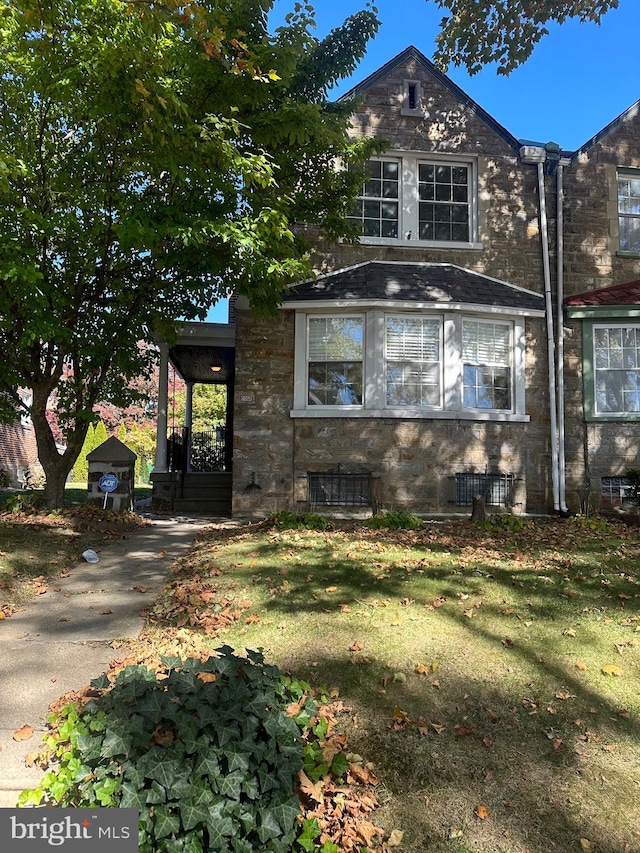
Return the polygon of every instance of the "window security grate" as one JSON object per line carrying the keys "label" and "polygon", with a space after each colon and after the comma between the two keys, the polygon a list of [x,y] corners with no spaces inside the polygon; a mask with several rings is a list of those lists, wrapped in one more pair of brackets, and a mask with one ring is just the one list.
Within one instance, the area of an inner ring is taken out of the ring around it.
{"label": "window security grate", "polygon": [[472,506],[474,496],[479,495],[484,497],[487,505],[494,506],[510,506],[514,479],[514,474],[492,474],[456,473],[456,505],[463,506]]}
{"label": "window security grate", "polygon": [[308,473],[308,486],[309,502],[311,506],[370,506],[370,494],[371,476],[367,473],[354,474],[336,473]]}
{"label": "window security grate", "polygon": [[627,491],[628,483],[626,478],[622,476],[601,477],[601,498],[603,506],[621,506],[627,497]]}

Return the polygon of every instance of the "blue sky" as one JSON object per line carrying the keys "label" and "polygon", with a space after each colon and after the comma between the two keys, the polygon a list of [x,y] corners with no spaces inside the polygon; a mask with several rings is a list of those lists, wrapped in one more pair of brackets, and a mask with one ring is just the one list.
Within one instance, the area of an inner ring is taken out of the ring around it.
{"label": "blue sky", "polygon": [[[640,98],[640,0],[620,0],[620,7],[607,13],[600,26],[569,21],[561,26],[550,25],[550,34],[539,43],[527,63],[507,77],[497,75],[492,65],[471,78],[461,69],[449,68],[448,76],[514,136],[542,142],[555,141],[565,150],[575,150]],[[431,0],[377,0],[376,4],[382,24],[377,36],[370,44],[365,58],[349,81],[343,82],[332,95],[339,96],[412,44],[431,59],[442,11]],[[317,34],[320,38],[350,15],[363,8],[365,0],[310,0],[316,10]],[[293,7],[295,0],[277,0],[272,19],[275,27]],[[215,322],[226,322],[226,305],[217,305],[207,319]]]}

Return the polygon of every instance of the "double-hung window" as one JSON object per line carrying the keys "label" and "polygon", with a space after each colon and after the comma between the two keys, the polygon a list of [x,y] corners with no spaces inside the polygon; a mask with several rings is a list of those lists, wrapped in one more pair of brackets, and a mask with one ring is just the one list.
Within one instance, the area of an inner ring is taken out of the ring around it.
{"label": "double-hung window", "polygon": [[313,317],[309,319],[308,334],[308,406],[340,406],[361,405],[363,397],[363,318],[356,316],[336,316],[334,317]]}
{"label": "double-hung window", "polygon": [[463,401],[466,408],[505,410],[511,410],[511,327],[509,323],[464,319],[462,352],[463,362]]}
{"label": "double-hung window", "polygon": [[399,244],[405,246],[420,245],[480,248],[477,238],[477,212],[476,167],[474,161],[457,158],[442,158],[411,152],[370,160],[367,165],[367,176],[360,189],[349,219],[358,225],[363,243]]}
{"label": "double-hung window", "polygon": [[617,176],[618,210],[619,240],[619,247],[621,252],[640,253],[640,170],[619,170]]}
{"label": "double-hung window", "polygon": [[623,415],[629,413],[640,413],[640,325],[595,325],[593,329],[593,363],[595,394],[595,415]]}
{"label": "double-hung window", "polygon": [[426,318],[391,315],[386,317],[386,406],[426,406],[441,407],[442,402],[441,361],[441,348],[442,322],[437,318]]}

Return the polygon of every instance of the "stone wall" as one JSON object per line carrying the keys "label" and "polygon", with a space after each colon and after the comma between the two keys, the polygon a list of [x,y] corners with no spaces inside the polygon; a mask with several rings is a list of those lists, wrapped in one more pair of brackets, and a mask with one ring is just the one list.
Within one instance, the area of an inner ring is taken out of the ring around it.
{"label": "stone wall", "polygon": [[[565,295],[571,295],[640,279],[640,258],[618,255],[619,243],[616,174],[617,167],[640,168],[640,113],[631,111],[626,119],[617,123],[574,157],[572,164],[564,170],[565,209],[564,258],[564,275]],[[568,502],[572,508],[584,511],[597,508],[600,502],[601,478],[607,476],[623,476],[627,468],[640,466],[640,423],[585,423],[583,410],[582,333],[580,320],[565,320],[565,397],[567,478]]]}
{"label": "stone wall", "polygon": [[[240,299],[236,305],[236,378],[234,420],[233,515],[261,516],[284,509],[307,509],[307,473],[337,469],[347,472],[369,471],[374,478],[376,499],[382,506],[428,513],[471,512],[455,506],[455,473],[507,472],[515,475],[514,511],[543,513],[552,507],[546,333],[543,320],[527,320],[526,408],[530,423],[511,423],[450,419],[318,418],[292,418],[294,377],[294,312],[282,312],[276,321],[255,319]],[[449,89],[420,63],[409,60],[372,84],[353,119],[353,133],[387,137],[393,149],[473,156],[478,164],[478,237],[482,248],[441,248],[329,244],[308,228],[307,234],[313,242],[318,272],[327,272],[372,259],[452,263],[539,293],[544,288],[539,227],[536,167],[519,162],[517,146],[494,124]],[[406,78],[421,83],[424,116],[402,115],[403,83]],[[551,210],[555,202],[552,195],[548,200]]]}

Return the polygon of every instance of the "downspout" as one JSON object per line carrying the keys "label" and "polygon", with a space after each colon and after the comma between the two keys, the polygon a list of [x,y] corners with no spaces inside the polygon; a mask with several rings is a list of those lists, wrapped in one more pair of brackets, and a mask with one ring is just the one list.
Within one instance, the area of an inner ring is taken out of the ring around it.
{"label": "downspout", "polygon": [[551,284],[544,174],[544,166],[547,156],[545,148],[538,146],[523,146],[520,150],[522,163],[537,164],[539,213],[543,267],[546,323],[547,333],[550,432],[552,471],[552,481],[554,510],[560,513],[559,478],[559,459],[557,421],[557,407],[555,341]]}
{"label": "downspout", "polygon": [[564,281],[563,266],[564,262],[563,215],[564,196],[563,181],[563,167],[571,162],[561,157],[558,162],[556,177],[557,199],[557,306],[558,328],[557,353],[557,394],[559,462],[559,491],[560,511],[562,515],[569,515],[569,510],[566,504],[566,475],[565,442],[564,369],[564,332],[563,315]]}

